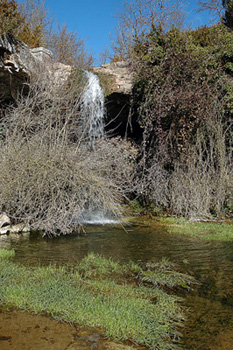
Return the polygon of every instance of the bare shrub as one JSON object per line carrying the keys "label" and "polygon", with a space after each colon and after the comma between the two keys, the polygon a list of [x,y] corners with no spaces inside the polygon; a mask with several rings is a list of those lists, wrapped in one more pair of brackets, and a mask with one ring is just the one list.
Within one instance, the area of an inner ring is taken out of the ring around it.
{"label": "bare shrub", "polygon": [[[118,189],[122,196],[126,197],[127,195],[132,193],[136,189],[134,184],[135,178],[136,160],[138,153],[138,149],[134,144],[119,137],[108,139],[100,139],[96,146],[96,150],[98,155],[98,162],[100,162],[101,169],[101,173],[104,174],[114,182],[118,187]],[[97,161],[96,160],[95,153],[92,153],[93,158],[93,162]],[[106,168],[106,162],[109,165]]]}
{"label": "bare shrub", "polygon": [[53,52],[55,60],[64,64],[71,65],[83,69],[89,69],[93,64],[94,59],[92,55],[88,53],[85,47],[85,40],[81,39],[78,39],[78,36],[76,32],[72,32],[67,29],[67,25],[62,25],[58,24],[56,30],[54,29],[47,37],[45,42],[46,46]]}
{"label": "bare shrub", "polygon": [[166,169],[164,159],[162,152],[155,154],[149,166],[142,159],[136,189],[138,195],[146,205],[153,202],[154,205],[169,209],[172,214],[184,216],[192,220],[209,219],[213,218],[213,216],[222,217],[232,210],[233,202],[232,149],[231,141],[232,127],[228,121],[228,128],[218,115],[209,120],[197,130],[196,138],[193,144],[189,144],[188,149],[173,163],[173,167]]}
{"label": "bare shrub", "polygon": [[[117,216],[121,215],[122,210],[120,204],[121,199],[124,194],[122,188],[126,187],[126,173],[123,177],[124,169],[117,178],[114,174],[118,173],[119,168],[117,156],[124,157],[121,145],[118,150],[117,145],[110,141],[100,141],[95,151],[89,151],[78,142],[80,123],[81,88],[73,82],[63,88],[49,85],[46,78],[31,84],[29,95],[25,98],[19,98],[16,106],[9,108],[1,122],[0,133],[0,144],[1,154],[0,165],[1,169],[0,176],[0,211],[5,211],[16,222],[23,221],[29,223],[33,229],[39,229],[51,234],[68,233],[75,225],[80,225],[80,214],[88,207],[103,208]],[[121,163],[122,170],[125,164]]]}
{"label": "bare shrub", "polygon": [[151,166],[147,168],[146,164],[142,164],[143,160],[141,162],[141,168],[138,173],[138,177],[136,185],[136,191],[138,195],[142,200],[145,205],[150,204],[151,200],[156,207],[162,207],[166,208],[170,206],[170,196],[169,187],[170,175],[168,171],[164,168],[164,164],[161,159],[161,155],[155,154],[151,162]]}
{"label": "bare shrub", "polygon": [[177,161],[171,177],[170,187],[171,199],[171,209],[176,214],[183,215],[192,219],[210,219],[213,215],[220,217],[224,215],[226,209],[229,205],[232,197],[232,166],[231,161],[228,157],[226,145],[226,130],[221,120],[217,118],[208,122],[198,130],[195,144],[190,147],[189,156],[186,162]]}

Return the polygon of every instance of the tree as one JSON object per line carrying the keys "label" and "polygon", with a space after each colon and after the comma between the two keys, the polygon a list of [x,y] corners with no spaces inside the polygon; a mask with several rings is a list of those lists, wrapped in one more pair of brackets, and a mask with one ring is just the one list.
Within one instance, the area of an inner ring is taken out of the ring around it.
{"label": "tree", "polygon": [[173,1],[169,0],[141,0],[127,1],[124,2],[124,7],[122,12],[115,15],[118,20],[118,24],[116,30],[116,34],[115,43],[113,47],[116,56],[126,59],[133,57],[133,49],[136,44],[143,41],[145,37],[149,32],[153,24],[154,26],[161,27],[165,32],[170,29],[171,29],[174,24],[177,27],[181,27],[184,19],[184,14],[182,1],[178,0]]}
{"label": "tree", "polygon": [[107,45],[101,53],[100,52],[99,59],[100,65],[108,63],[107,62],[107,61],[110,57],[109,47],[108,49]]}
{"label": "tree", "polygon": [[207,0],[203,1],[199,0],[198,3],[199,7],[198,12],[204,11],[208,11],[212,17],[214,21],[221,21],[222,19],[223,11],[224,9],[221,0]]}
{"label": "tree", "polygon": [[49,49],[51,49],[54,54],[55,60],[64,64],[73,65],[79,68],[87,69],[92,65],[93,61],[93,57],[86,52],[85,47],[85,41],[77,38],[77,33],[68,31],[67,25],[58,25],[58,29],[47,38],[47,44]]}
{"label": "tree", "polygon": [[34,0],[27,0],[24,4],[19,4],[13,0],[3,0],[0,4],[0,17],[1,15],[0,33],[10,33],[18,39],[22,41],[27,44],[30,48],[41,46],[43,43],[45,28],[45,17],[46,13],[44,9],[44,13],[43,11],[42,3],[38,2],[36,6]]}
{"label": "tree", "polygon": [[27,31],[25,35],[21,35],[20,39],[25,42],[32,48],[41,46],[46,45],[47,37],[50,35],[53,22],[53,18],[48,15],[49,11],[45,6],[45,0],[25,0],[24,2],[19,4],[19,10],[21,15],[25,20],[27,27]]}
{"label": "tree", "polygon": [[20,3],[14,0],[2,0],[0,3],[0,16],[1,20],[0,25],[0,34],[6,33],[10,33],[17,39],[22,41],[31,48],[44,46],[50,49],[54,54],[56,60],[65,64],[75,65],[75,66],[83,69],[88,68],[93,64],[93,58],[85,49],[85,41],[78,38],[76,33],[68,31],[67,26],[58,24],[57,31],[54,27],[54,20],[49,16],[49,12],[45,5],[45,0],[26,0]]}
{"label": "tree", "polygon": [[13,0],[2,0],[0,4],[0,16],[1,20],[0,25],[0,34],[6,33],[10,33],[17,36],[23,29],[25,25],[25,19],[21,15],[19,12],[17,2]]}
{"label": "tree", "polygon": [[222,0],[223,7],[225,8],[225,13],[223,17],[223,22],[228,28],[233,29],[233,0]]}
{"label": "tree", "polygon": [[82,103],[83,87],[86,81],[85,74],[79,70],[78,75],[71,75],[68,83],[63,85],[51,84],[51,78],[45,73],[40,75],[37,81],[31,81],[30,90],[27,96],[19,96],[15,104],[6,109],[0,121],[0,149],[1,153],[0,162],[0,212],[6,211],[14,222],[29,222],[32,228],[43,230],[49,234],[69,233],[74,227],[82,224],[82,214],[88,208],[105,210],[117,217],[123,212],[121,201],[133,183],[132,178],[135,163],[136,151],[125,141],[99,139],[95,146],[95,151],[87,149],[86,142],[76,142],[78,138],[82,141],[81,135],[83,122],[80,110]]}
{"label": "tree", "polygon": [[45,6],[45,0],[26,0],[19,6],[22,16],[24,17],[30,32],[32,34],[30,40],[26,42],[31,47],[45,46],[50,49],[53,53],[56,61],[81,68],[89,68],[93,62],[92,56],[87,53],[85,49],[85,41],[77,37],[77,33],[69,31],[66,25],[61,25],[59,22],[55,28],[54,24],[55,20],[49,15],[49,11]]}
{"label": "tree", "polygon": [[217,66],[215,57],[212,54],[211,48],[207,47],[195,46],[193,42],[192,37],[188,32],[184,33],[174,28],[166,33],[159,31],[155,28],[148,36],[148,41],[141,46],[137,47],[135,52],[137,63],[135,70],[137,79],[134,88],[134,93],[137,111],[139,114],[139,121],[144,131],[147,162],[150,162],[153,157],[155,152],[161,153],[164,162],[170,167],[175,159],[186,153],[187,146],[192,140],[199,125],[210,118],[214,103],[219,99],[219,95],[222,88],[220,84],[220,71]]}
{"label": "tree", "polygon": [[233,70],[232,59],[233,52],[232,39],[233,33],[220,23],[210,28],[205,27],[194,31],[181,31],[175,28],[165,33],[162,29],[154,26],[143,42],[134,47],[135,58],[133,64],[135,75],[133,92],[134,110],[143,131],[143,136],[138,161],[136,183],[136,191],[143,204],[149,204],[151,200],[155,205],[169,208],[171,212],[189,217],[209,217],[213,214],[221,215],[228,200],[231,186],[230,174],[232,170],[231,156],[232,152],[232,117],[233,113],[232,74]]}

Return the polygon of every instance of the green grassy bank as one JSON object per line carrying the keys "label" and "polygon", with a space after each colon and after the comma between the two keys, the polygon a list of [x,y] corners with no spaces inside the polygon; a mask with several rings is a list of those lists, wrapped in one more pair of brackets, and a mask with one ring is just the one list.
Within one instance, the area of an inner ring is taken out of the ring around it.
{"label": "green grassy bank", "polygon": [[144,345],[151,349],[158,349],[165,350],[175,348],[175,340],[179,339],[178,325],[182,322],[184,317],[179,298],[164,291],[163,287],[170,288],[177,286],[187,287],[193,282],[192,278],[176,271],[173,265],[165,260],[160,263],[147,264],[143,270],[139,265],[132,263],[124,265],[91,253],[76,265],[71,267],[67,265],[60,267],[53,265],[46,267],[26,267],[12,262],[11,258],[14,252],[0,249],[0,300],[2,305],[15,307],[35,313],[46,312],[54,318],[84,326],[98,327],[103,329],[107,337],[117,340],[124,341],[129,340],[137,344]]}
{"label": "green grassy bank", "polygon": [[191,222],[183,218],[178,218],[168,217],[166,218],[161,218],[157,221],[161,224],[165,225],[170,233],[175,233],[188,235],[207,240],[224,241],[233,241],[233,226],[232,222],[221,222],[217,223],[213,222]]}

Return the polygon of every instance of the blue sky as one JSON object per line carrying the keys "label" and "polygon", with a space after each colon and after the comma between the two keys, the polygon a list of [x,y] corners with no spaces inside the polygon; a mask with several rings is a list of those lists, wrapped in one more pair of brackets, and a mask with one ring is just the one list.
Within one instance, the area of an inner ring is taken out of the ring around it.
{"label": "blue sky", "polygon": [[105,47],[111,45],[110,37],[113,33],[116,22],[114,15],[116,12],[122,9],[123,0],[46,0],[46,5],[52,13],[53,13],[60,23],[67,24],[69,31],[75,31],[80,39],[84,39],[86,43],[86,47],[88,52],[92,53],[95,58],[97,65],[100,52],[104,51]]}
{"label": "blue sky", "polygon": [[[67,24],[69,30],[76,32],[78,37],[86,41],[86,47],[89,53],[92,53],[95,58],[95,63],[97,66],[100,52],[104,51],[105,47],[111,45],[110,35],[113,35],[117,20],[114,18],[114,14],[123,8],[123,0],[45,0],[46,6],[49,10],[51,15],[54,15],[61,24]],[[209,18],[208,13],[196,13],[195,9],[197,8],[197,0],[183,0],[187,10],[187,24],[189,24],[193,27],[197,27],[209,23]],[[23,2],[23,0],[18,1]]]}

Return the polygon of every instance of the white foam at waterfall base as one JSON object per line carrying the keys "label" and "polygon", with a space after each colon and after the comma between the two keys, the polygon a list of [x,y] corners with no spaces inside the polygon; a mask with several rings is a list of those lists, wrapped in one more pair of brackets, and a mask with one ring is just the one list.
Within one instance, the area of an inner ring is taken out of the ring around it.
{"label": "white foam at waterfall base", "polygon": [[104,106],[104,94],[99,82],[99,80],[97,76],[91,72],[85,71],[88,81],[83,93],[82,100],[82,111],[83,131],[85,138],[89,144],[90,148],[94,149],[95,141],[100,138],[104,135],[104,115],[105,111]]}
{"label": "white foam at waterfall base", "polygon": [[120,222],[118,220],[113,218],[110,214],[102,212],[103,211],[94,211],[88,210],[87,212],[83,213],[81,220],[80,220],[82,224],[95,225],[103,225],[116,224]]}

